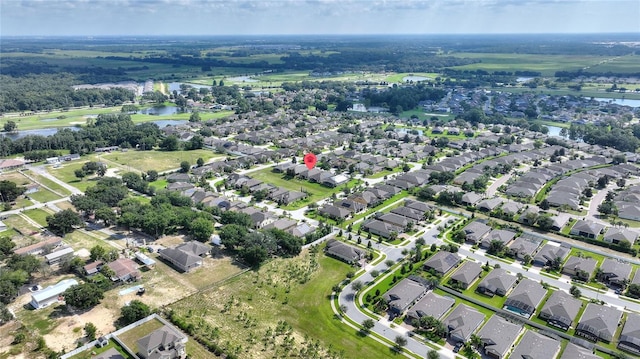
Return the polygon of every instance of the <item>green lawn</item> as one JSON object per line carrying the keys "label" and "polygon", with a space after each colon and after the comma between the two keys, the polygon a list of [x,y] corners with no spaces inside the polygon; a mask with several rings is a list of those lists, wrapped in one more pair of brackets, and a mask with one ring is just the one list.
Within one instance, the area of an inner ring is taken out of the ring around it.
{"label": "green lawn", "polygon": [[96,157],[90,156],[86,157],[83,157],[79,160],[74,161],[63,165],[61,167],[57,168],[52,167],[48,168],[49,173],[64,182],[69,184],[74,187],[78,188],[79,190],[84,191],[89,187],[95,185],[95,180],[97,180],[97,176],[90,177],[86,177],[82,179],[78,179],[73,172],[78,169],[81,169],[84,164],[89,161],[94,161]]}
{"label": "green lawn", "polygon": [[24,235],[28,235],[33,232],[39,232],[40,229],[28,222],[23,218],[18,215],[13,214],[15,215],[11,215],[3,221],[9,228],[12,228],[20,232]]}
{"label": "green lawn", "polygon": [[112,162],[116,163],[121,166],[126,171],[141,171],[145,172],[150,170],[154,170],[161,172],[169,170],[178,169],[182,161],[188,161],[191,165],[195,165],[198,158],[202,158],[206,162],[214,158],[218,158],[222,156],[206,149],[186,151],[175,151],[171,152],[154,150],[152,151],[140,151],[130,150],[126,152],[115,152],[101,155],[100,157]]}
{"label": "green lawn", "polygon": [[[29,175],[29,176],[33,178],[39,183],[64,196],[67,196],[71,194],[71,192],[48,178],[39,175],[33,172],[27,170],[23,171]],[[51,171],[56,171],[55,169]]]}
{"label": "green lawn", "polygon": [[46,217],[50,216],[52,214],[41,209],[32,209],[23,212],[24,214],[33,220],[37,223],[44,227],[47,226]]}
{"label": "green lawn", "polygon": [[[340,261],[324,256],[321,252],[316,255],[306,253],[299,257],[291,259],[277,259],[264,264],[260,270],[245,273],[217,288],[191,296],[170,306],[176,314],[201,328],[210,325],[217,329],[206,334],[215,337],[216,342],[241,357],[252,358],[287,357],[282,353],[275,355],[276,350],[282,350],[282,335],[274,334],[279,322],[286,321],[285,328],[290,325],[296,338],[294,347],[299,348],[317,344],[321,350],[341,351],[343,358],[389,358],[389,349],[370,339],[361,337],[357,332],[336,318],[331,308],[329,299],[333,285],[340,282],[352,268]],[[270,338],[265,342],[261,341],[266,337]],[[192,308],[203,308],[196,311]]]}
{"label": "green lawn", "polygon": [[[327,187],[317,183],[313,183],[306,180],[294,178],[291,179],[287,178],[282,174],[273,172],[271,168],[267,168],[257,171],[251,172],[249,176],[267,183],[290,190],[307,192],[309,196],[306,200],[300,201],[286,207],[285,209],[299,209],[311,203],[330,197],[332,194],[340,192],[344,189],[345,185],[341,185],[334,188]],[[348,188],[352,188],[361,182],[361,180],[352,180],[347,183]]]}
{"label": "green lawn", "polygon": [[[605,258],[605,256],[595,253],[580,249],[576,248],[571,248],[571,250],[569,256],[574,256],[587,258],[591,258],[597,261],[597,263],[596,268],[600,267],[603,262]],[[567,259],[569,258],[568,256]]]}
{"label": "green lawn", "polygon": [[62,198],[54,193],[44,188],[40,188],[37,192],[29,194],[28,196],[33,199],[39,202],[43,203]]}
{"label": "green lawn", "polygon": [[125,332],[117,336],[127,347],[132,349],[137,348],[137,340],[160,328],[164,326],[164,325],[160,320],[154,319],[143,324]]}
{"label": "green lawn", "polygon": [[[350,220],[342,223],[342,227],[345,228],[350,224],[369,215],[378,211],[383,208],[392,204],[395,202],[407,197],[410,195],[407,191],[403,191],[398,194],[386,200],[379,205],[355,216]],[[358,229],[355,226],[354,229]]]}
{"label": "green lawn", "polygon": [[[480,278],[469,288],[463,292],[463,294],[474,299],[481,301],[496,308],[502,308],[504,303],[507,298],[496,295],[492,297],[487,296],[477,293],[476,290],[478,286],[482,280],[482,278]],[[483,271],[482,274],[483,278],[487,276],[490,272]]]}

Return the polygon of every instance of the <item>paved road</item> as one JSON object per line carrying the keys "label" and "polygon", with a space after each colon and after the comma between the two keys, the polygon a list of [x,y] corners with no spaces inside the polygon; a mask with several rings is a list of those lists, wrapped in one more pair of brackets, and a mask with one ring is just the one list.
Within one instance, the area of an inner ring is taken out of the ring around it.
{"label": "paved road", "polygon": [[64,188],[68,190],[73,194],[83,194],[83,192],[76,188],[60,180],[54,176],[48,173],[44,165],[35,166],[27,165],[27,168],[40,175],[54,182]]}

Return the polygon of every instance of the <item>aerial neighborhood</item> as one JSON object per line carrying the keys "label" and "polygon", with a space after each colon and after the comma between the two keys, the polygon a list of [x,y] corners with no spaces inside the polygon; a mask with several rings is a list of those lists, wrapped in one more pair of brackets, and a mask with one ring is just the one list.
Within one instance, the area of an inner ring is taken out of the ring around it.
{"label": "aerial neighborhood", "polygon": [[[376,61],[363,59],[355,68],[353,49],[289,40],[242,45],[208,43],[179,46],[164,40],[156,48],[146,41],[136,42],[130,59],[119,52],[91,59],[126,64],[95,77],[76,76],[67,90],[74,102],[60,107],[53,97],[32,103],[4,104],[19,84],[35,86],[10,66],[11,89],[1,103],[0,192],[3,208],[0,229],[0,354],[1,358],[357,358],[367,357],[540,359],[629,358],[640,356],[640,155],[640,93],[637,74],[573,72],[558,66],[557,74],[530,70],[486,72],[476,58],[447,56],[440,46],[401,42],[400,47],[410,55],[416,46],[429,55],[414,65],[421,70],[378,68]],[[368,50],[356,41],[352,46],[384,58],[395,52],[392,42]],[[60,61],[55,41],[37,51],[55,66]],[[631,45],[625,42],[596,51],[627,56]],[[335,68],[320,61],[342,51],[347,54]],[[30,71],[41,71],[22,51],[15,50]],[[121,70],[137,80],[110,83]],[[43,88],[56,88],[55,80],[43,74]],[[406,67],[412,56],[397,58]],[[77,47],[95,51],[81,40]]]}

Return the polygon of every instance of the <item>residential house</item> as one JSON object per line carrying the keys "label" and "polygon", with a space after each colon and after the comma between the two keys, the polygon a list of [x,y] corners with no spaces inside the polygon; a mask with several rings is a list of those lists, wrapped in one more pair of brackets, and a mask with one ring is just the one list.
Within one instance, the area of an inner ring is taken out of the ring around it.
{"label": "residential house", "polygon": [[[125,358],[119,351],[112,347],[113,348],[110,348],[106,351],[101,353],[91,357],[93,358],[91,359],[125,359]],[[108,340],[107,342],[106,346],[108,344]]]}
{"label": "residential house", "polygon": [[504,200],[501,198],[495,197],[497,198],[492,198],[483,200],[479,202],[476,206],[478,209],[484,211],[489,212],[493,211],[502,205],[502,204]]}
{"label": "residential house", "polygon": [[504,305],[503,309],[507,310],[524,317],[529,318],[535,311],[538,306],[546,295],[547,291],[540,283],[524,277],[514,289],[508,297]]}
{"label": "residential house", "polygon": [[187,252],[200,257],[204,257],[211,251],[211,247],[203,243],[195,241],[189,241],[175,247],[175,249]]}
{"label": "residential house", "polygon": [[425,270],[433,270],[441,275],[445,274],[460,262],[461,258],[456,254],[445,251],[439,251],[429,258],[424,264]]}
{"label": "residential house", "polygon": [[338,258],[350,264],[358,263],[361,259],[365,257],[366,251],[359,248],[334,239],[329,239],[325,248],[325,254]]}
{"label": "residential house", "polygon": [[408,207],[399,207],[390,211],[390,213],[404,217],[411,221],[416,222],[420,221],[424,219],[424,212],[419,211]]}
{"label": "residential house", "polygon": [[550,243],[547,243],[535,254],[533,264],[540,266],[547,266],[551,265],[553,261],[559,258],[561,264],[566,258],[569,254],[570,250],[569,248],[562,246],[555,245]]}
{"label": "residential house", "polygon": [[485,224],[479,221],[471,222],[463,229],[466,235],[466,240],[475,244],[481,241],[492,229],[492,228]]}
{"label": "residential house", "polygon": [[172,173],[166,177],[167,182],[172,183],[180,182],[184,183],[188,183],[192,181],[192,179],[190,175],[186,173]]}
{"label": "residential house", "polygon": [[295,220],[286,218],[281,218],[269,224],[264,227],[265,229],[269,229],[273,228],[278,229],[283,231],[287,231],[296,226],[299,223]]}
{"label": "residential house", "polygon": [[476,262],[469,261],[465,261],[450,277],[450,284],[455,284],[462,287],[463,289],[467,289],[479,276],[482,271],[481,265]]}
{"label": "residential house", "polygon": [[410,224],[410,223],[414,225],[415,221],[406,217],[392,213],[387,213],[376,216],[376,219],[387,223],[402,229],[400,232],[404,231]]}
{"label": "residential house", "polygon": [[625,281],[629,279],[633,267],[629,264],[612,258],[605,258],[605,259],[600,267],[600,272],[598,280],[610,285],[615,286],[625,286]]}
{"label": "residential house", "polygon": [[99,260],[88,264],[83,267],[84,271],[87,276],[91,276],[98,273],[103,265],[104,265],[104,261]]}
{"label": "residential house", "polygon": [[620,335],[617,346],[620,349],[626,351],[640,357],[640,314],[634,313],[628,313],[625,324]]}
{"label": "residential house", "polygon": [[620,310],[610,307],[593,303],[588,303],[577,325],[575,333],[580,336],[592,341],[596,341],[601,340],[607,342],[611,342],[623,314]]}
{"label": "residential house", "polygon": [[58,250],[45,255],[45,259],[49,265],[55,265],[60,263],[70,258],[74,255],[74,250],[70,247],[65,247],[67,248],[62,248]]}
{"label": "residential house", "polygon": [[570,328],[578,313],[582,305],[582,301],[563,291],[557,290],[551,295],[544,305],[539,314],[539,317],[547,321],[551,325],[566,331]]}
{"label": "residential house", "polygon": [[345,208],[332,205],[324,205],[323,207],[319,209],[319,213],[322,215],[333,219],[340,220],[347,218],[351,213],[348,209]]}
{"label": "residential house", "polygon": [[508,230],[498,229],[492,229],[480,242],[480,246],[484,248],[489,248],[490,244],[494,241],[498,241],[502,243],[502,244],[506,246],[516,237],[516,233]]}
{"label": "residential house", "polygon": [[170,263],[177,268],[183,272],[187,272],[202,265],[203,263],[203,259],[196,255],[187,251],[183,251],[175,248],[167,248],[159,251],[160,257]]}
{"label": "residential house", "polygon": [[505,269],[497,268],[491,271],[480,283],[476,289],[480,293],[491,297],[494,295],[505,296],[511,289],[517,281],[517,277],[508,273]]}
{"label": "residential house", "polygon": [[521,260],[522,260],[527,256],[533,256],[533,254],[537,249],[541,243],[540,240],[526,236],[520,236],[514,240],[509,247],[509,249],[512,255]]}
{"label": "residential house", "polygon": [[57,303],[60,299],[62,294],[68,289],[75,285],[78,285],[78,282],[74,279],[66,279],[61,281],[56,284],[36,292],[32,293],[32,299],[30,303],[34,309],[40,309],[48,306],[52,304]]}
{"label": "residential house", "polygon": [[430,291],[413,305],[407,313],[407,318],[417,320],[423,317],[430,316],[439,319],[451,308],[455,305],[455,301],[452,297],[439,295]]}
{"label": "residential house", "polygon": [[570,256],[565,263],[563,268],[562,273],[578,279],[584,281],[588,281],[590,278],[597,265],[597,261],[592,258],[585,258],[574,256]]}
{"label": "residential house", "polygon": [[19,248],[14,250],[14,254],[23,255],[31,254],[34,255],[38,255],[46,251],[46,250],[50,250],[54,249],[62,244],[62,238],[58,237],[52,237],[45,240],[25,247]]}
{"label": "residential house", "polygon": [[523,326],[512,323],[497,315],[493,315],[476,335],[481,339],[485,355],[491,358],[500,359],[505,358],[507,353],[511,348],[513,344],[523,330]]}
{"label": "residential house", "polygon": [[573,343],[569,342],[566,346],[560,359],[601,359],[601,357],[593,354],[593,349],[589,349],[585,348]]}
{"label": "residential house", "polygon": [[615,228],[613,227],[608,229],[603,238],[605,242],[611,243],[618,244],[625,239],[632,247],[633,246],[638,237],[638,233],[628,229],[624,228]]}
{"label": "residential house", "polygon": [[137,264],[132,260],[128,258],[120,258],[116,260],[107,264],[106,265],[115,273],[111,278],[112,281],[119,281],[123,282],[132,281],[137,281],[141,276],[140,272],[137,269]]}
{"label": "residential house", "polygon": [[418,300],[427,292],[427,288],[420,283],[409,278],[405,278],[383,295],[383,299],[387,302],[391,311],[396,314],[400,315]]}
{"label": "residential house", "polygon": [[474,206],[482,200],[482,196],[474,192],[468,192],[463,195],[461,201],[463,205],[470,206]]}
{"label": "residential house", "polygon": [[570,234],[579,236],[587,238],[596,239],[601,233],[605,227],[604,225],[595,222],[583,220],[578,220],[574,225],[570,231]]}
{"label": "residential house", "polygon": [[183,359],[187,357],[186,348],[188,337],[172,326],[166,325],[139,339],[137,343],[138,354],[145,359]]}
{"label": "residential house", "polygon": [[361,227],[362,229],[371,233],[375,235],[378,235],[385,238],[391,238],[393,233],[398,234],[404,232],[404,228],[393,225],[376,219],[371,219],[363,223]]}
{"label": "residential house", "polygon": [[450,339],[456,342],[467,342],[473,334],[484,321],[485,315],[475,309],[464,304],[460,304],[444,318],[442,322],[447,328]]}
{"label": "residential house", "polygon": [[555,359],[561,349],[561,345],[560,341],[551,338],[530,330],[526,330],[525,334],[523,335],[518,344],[514,349],[509,358],[518,359],[522,358],[531,359]]}

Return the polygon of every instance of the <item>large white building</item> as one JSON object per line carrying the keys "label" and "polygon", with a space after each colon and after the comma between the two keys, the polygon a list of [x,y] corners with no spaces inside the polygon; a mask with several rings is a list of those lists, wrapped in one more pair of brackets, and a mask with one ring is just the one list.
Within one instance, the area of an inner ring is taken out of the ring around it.
{"label": "large white building", "polygon": [[30,303],[34,309],[38,309],[46,307],[54,303],[57,303],[63,293],[69,288],[75,285],[78,285],[78,282],[74,279],[67,279],[61,281],[58,283],[36,292],[32,294],[32,299]]}

